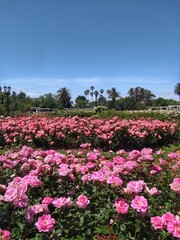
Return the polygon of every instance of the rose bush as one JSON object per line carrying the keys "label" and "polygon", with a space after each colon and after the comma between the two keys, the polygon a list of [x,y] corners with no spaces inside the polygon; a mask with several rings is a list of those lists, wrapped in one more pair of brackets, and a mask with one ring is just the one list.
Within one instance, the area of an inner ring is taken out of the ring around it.
{"label": "rose bush", "polygon": [[177,137],[179,132],[179,128],[175,123],[154,119],[122,120],[117,117],[109,119],[79,118],[78,116],[70,117],[56,117],[52,118],[44,117],[33,116],[29,117],[20,117],[0,119],[0,138],[1,146],[10,145],[29,145],[39,147],[52,147],[75,148],[85,142],[89,142],[94,147],[99,147],[103,149],[107,149],[116,150],[121,148],[130,149],[148,147],[166,143],[171,141]]}
{"label": "rose bush", "polygon": [[0,156],[0,216],[1,228],[0,233],[1,239],[10,239],[10,233],[12,240],[20,239],[27,240],[32,239],[36,240],[51,239],[73,239],[103,239],[112,239],[129,240],[133,239],[142,240],[158,240],[167,239],[171,240],[180,238],[179,228],[180,224],[179,193],[180,155],[176,153],[171,153],[166,156],[162,150],[156,152],[149,148],[127,152],[123,149],[116,152],[103,152],[97,149],[90,149],[90,144],[83,143],[80,150],[74,151],[68,150],[61,152],[53,150],[39,150],[26,146],[17,151],[10,151]]}

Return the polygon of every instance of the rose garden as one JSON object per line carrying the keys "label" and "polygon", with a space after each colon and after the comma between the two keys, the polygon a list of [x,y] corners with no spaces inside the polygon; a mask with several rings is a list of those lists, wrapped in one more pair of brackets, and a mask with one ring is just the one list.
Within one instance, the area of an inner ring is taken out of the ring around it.
{"label": "rose garden", "polygon": [[165,240],[180,239],[180,155],[178,151],[164,151],[164,145],[177,142],[179,138],[179,126],[177,122],[149,118],[129,119],[121,119],[116,116],[111,118],[77,117],[21,116],[17,117],[0,119],[0,144],[2,148],[0,159],[0,239],[21,239],[25,240],[32,239],[36,240],[51,239],[70,239],[74,240],[79,239],[100,240],[104,239],[135,240]]}

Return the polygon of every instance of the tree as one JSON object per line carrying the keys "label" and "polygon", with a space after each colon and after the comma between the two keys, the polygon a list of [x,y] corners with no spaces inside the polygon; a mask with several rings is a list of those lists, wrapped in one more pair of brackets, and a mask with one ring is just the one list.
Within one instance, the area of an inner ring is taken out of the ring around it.
{"label": "tree", "polygon": [[97,99],[99,95],[99,93],[96,89],[96,91],[94,91],[95,99],[95,103],[97,108]]}
{"label": "tree", "polygon": [[88,89],[84,91],[84,95],[86,96],[89,95],[90,91],[89,89]]}
{"label": "tree", "polygon": [[121,110],[136,110],[136,104],[134,99],[128,96],[128,97],[123,98],[116,100],[116,109]]}
{"label": "tree", "polygon": [[153,106],[157,107],[162,106],[174,105],[178,105],[180,103],[178,101],[171,99],[165,99],[161,97],[158,98],[153,101]]}
{"label": "tree", "polygon": [[90,89],[92,92],[94,91],[95,87],[93,86],[91,86]]}
{"label": "tree", "polygon": [[91,91],[90,94],[92,98],[92,102],[93,100],[94,91],[95,87],[93,86],[92,86],[90,88]]}
{"label": "tree", "polygon": [[100,91],[100,96],[103,96],[104,91],[105,90],[101,89],[100,89],[99,93]]}
{"label": "tree", "polygon": [[0,87],[0,104],[3,104],[4,102],[5,96],[6,96],[4,92],[2,91],[2,87]]}
{"label": "tree", "polygon": [[179,96],[179,102],[180,100],[180,83],[177,83],[174,90],[174,93]]}
{"label": "tree", "polygon": [[52,93],[48,93],[43,95],[42,95],[37,98],[33,99],[33,104],[35,107],[48,108],[56,108],[56,104],[57,106],[55,97]]}
{"label": "tree", "polygon": [[128,92],[128,94],[132,99],[134,96],[134,89],[132,88],[130,88]]}
{"label": "tree", "polygon": [[76,103],[75,107],[78,108],[86,108],[88,105],[88,100],[85,98],[87,97],[81,96],[80,95],[76,98],[75,103]]}
{"label": "tree", "polygon": [[71,107],[71,97],[69,89],[65,88],[67,87],[64,87],[60,88],[57,92],[57,98],[60,102],[61,103],[62,103],[63,108],[70,107]]}
{"label": "tree", "polygon": [[101,106],[105,106],[107,101],[105,97],[102,95],[100,95],[98,99],[98,105]]}
{"label": "tree", "polygon": [[12,99],[12,109],[13,111],[17,111],[18,104],[17,99],[17,93],[14,91],[13,91],[10,98]]}
{"label": "tree", "polygon": [[151,91],[140,87],[135,87],[137,88],[130,88],[128,92],[129,97],[131,97],[135,102],[137,106],[140,105],[140,106],[143,105],[147,106],[152,104],[152,100],[153,100],[155,96]]}
{"label": "tree", "polygon": [[120,93],[117,91],[115,87],[110,88],[112,89],[107,90],[108,97],[112,100],[113,109],[114,107],[115,109],[115,103],[116,99],[120,97]]}
{"label": "tree", "polygon": [[13,100],[15,104],[13,108],[18,111],[23,112],[29,111],[32,106],[32,99],[28,96],[27,96],[25,92],[19,91],[21,92],[16,95],[15,91],[14,93],[13,91],[13,95],[11,95],[11,103]]}

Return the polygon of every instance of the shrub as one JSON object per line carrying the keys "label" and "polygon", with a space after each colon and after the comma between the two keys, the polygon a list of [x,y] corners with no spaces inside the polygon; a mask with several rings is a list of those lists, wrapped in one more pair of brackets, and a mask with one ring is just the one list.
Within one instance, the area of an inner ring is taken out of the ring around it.
{"label": "shrub", "polygon": [[162,121],[155,119],[148,119],[128,120],[124,119],[122,120],[117,117],[110,119],[104,119],[100,118],[96,119],[92,118],[81,118],[77,116],[71,117],[56,117],[52,118],[35,116],[29,117],[21,117],[0,119],[1,144],[5,145],[22,145],[26,144],[33,145],[37,147],[47,147],[70,148],[75,148],[84,142],[89,142],[94,147],[98,147],[104,149],[116,150],[120,148],[124,148],[128,149],[137,148],[141,149],[144,147],[151,147],[170,142],[177,138],[179,133],[179,127],[174,123],[166,121]]}
{"label": "shrub", "polygon": [[1,166],[0,171],[0,201],[1,205],[0,216],[2,229],[11,232],[11,239],[36,239],[40,240],[47,239],[82,239],[124,239],[129,240],[134,239],[138,240],[147,239],[155,240],[160,239],[167,239],[172,240],[179,237],[179,189],[177,183],[179,183],[180,165],[180,156],[176,153],[171,153],[167,156],[161,151],[154,152],[149,148],[145,148],[141,150],[133,150],[129,153],[122,149],[115,153],[110,152],[106,154],[96,149],[89,149],[90,144],[83,144],[81,150],[74,152],[68,150],[63,153],[52,150],[34,150],[30,147],[24,146],[18,152],[8,152],[0,156],[0,162]]}

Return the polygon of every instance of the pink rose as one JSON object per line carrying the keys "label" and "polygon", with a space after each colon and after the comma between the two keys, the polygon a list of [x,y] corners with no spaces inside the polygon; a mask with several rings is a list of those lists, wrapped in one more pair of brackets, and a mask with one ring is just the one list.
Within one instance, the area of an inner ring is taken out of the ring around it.
{"label": "pink rose", "polygon": [[148,192],[151,196],[155,196],[161,193],[160,192],[156,187],[154,187],[150,189],[147,187],[146,188],[146,192]]}
{"label": "pink rose", "polygon": [[8,187],[5,193],[4,197],[5,201],[10,202],[11,202],[16,199],[17,193],[17,189],[16,189],[12,187]]}
{"label": "pink rose", "polygon": [[114,206],[116,207],[116,211],[119,213],[123,214],[127,214],[128,212],[129,206],[125,201],[124,199],[120,198],[121,199],[117,199],[115,202]]}
{"label": "pink rose", "polygon": [[37,176],[30,176],[29,174],[28,179],[28,184],[32,187],[37,187],[42,186],[42,182],[39,180]]}
{"label": "pink rose", "polygon": [[166,225],[170,222],[172,222],[175,218],[175,217],[172,213],[168,212],[162,215],[162,219],[163,219]]}
{"label": "pink rose", "polygon": [[178,220],[174,220],[170,222],[169,222],[167,226],[167,231],[172,234],[172,236],[176,238],[180,238],[180,221]]}
{"label": "pink rose", "polygon": [[60,176],[67,176],[72,172],[71,169],[68,168],[68,164],[62,163],[60,166],[60,168],[58,170]]}
{"label": "pink rose", "polygon": [[126,190],[127,190],[127,192],[131,193],[135,193],[137,194],[141,192],[146,184],[143,180],[140,180],[136,181],[132,181],[128,182]]}
{"label": "pink rose", "polygon": [[155,230],[163,230],[164,228],[164,224],[165,222],[163,218],[159,216],[153,216],[155,217],[151,217],[151,223],[153,226]]}
{"label": "pink rose", "polygon": [[17,195],[13,202],[13,203],[15,207],[24,208],[28,205],[28,196],[25,194],[20,194],[18,195]]}
{"label": "pink rose", "polygon": [[0,229],[0,239],[5,240],[10,240],[10,237],[11,233],[9,231]]}
{"label": "pink rose", "polygon": [[69,198],[63,197],[59,197],[61,198],[55,198],[52,203],[55,207],[59,208],[64,207],[68,207],[73,205],[73,200],[72,202],[71,198],[67,197]]}
{"label": "pink rose", "polygon": [[131,205],[132,208],[136,209],[137,212],[142,213],[143,213],[143,214],[147,212],[148,208],[148,203],[147,199],[142,196],[134,196],[136,197],[132,200]]}
{"label": "pink rose", "polygon": [[170,185],[171,189],[177,193],[180,193],[180,178],[174,178],[172,183]]}
{"label": "pink rose", "polygon": [[123,183],[123,181],[121,180],[122,179],[117,176],[111,175],[113,176],[108,177],[107,182],[109,184],[111,184],[117,186],[121,186]]}
{"label": "pink rose", "polygon": [[44,199],[42,200],[42,204],[47,204],[48,205],[52,203],[53,202],[53,198],[52,198],[48,196],[44,197]]}
{"label": "pink rose", "polygon": [[44,213],[48,213],[49,209],[48,210],[48,205],[46,204],[36,204],[28,207],[25,215],[25,219],[30,223],[33,221],[34,217],[34,215],[42,212]]}
{"label": "pink rose", "polygon": [[84,195],[80,195],[77,200],[76,202],[79,208],[86,208],[86,207],[90,202],[86,196]]}
{"label": "pink rose", "polygon": [[50,217],[52,216],[49,214],[43,214],[42,216],[38,218],[38,220],[35,224],[37,228],[39,231],[40,232],[48,232],[53,230],[55,222],[55,219]]}
{"label": "pink rose", "polygon": [[153,165],[150,172],[151,175],[157,174],[161,172],[162,172],[162,168],[161,167],[157,165]]}

